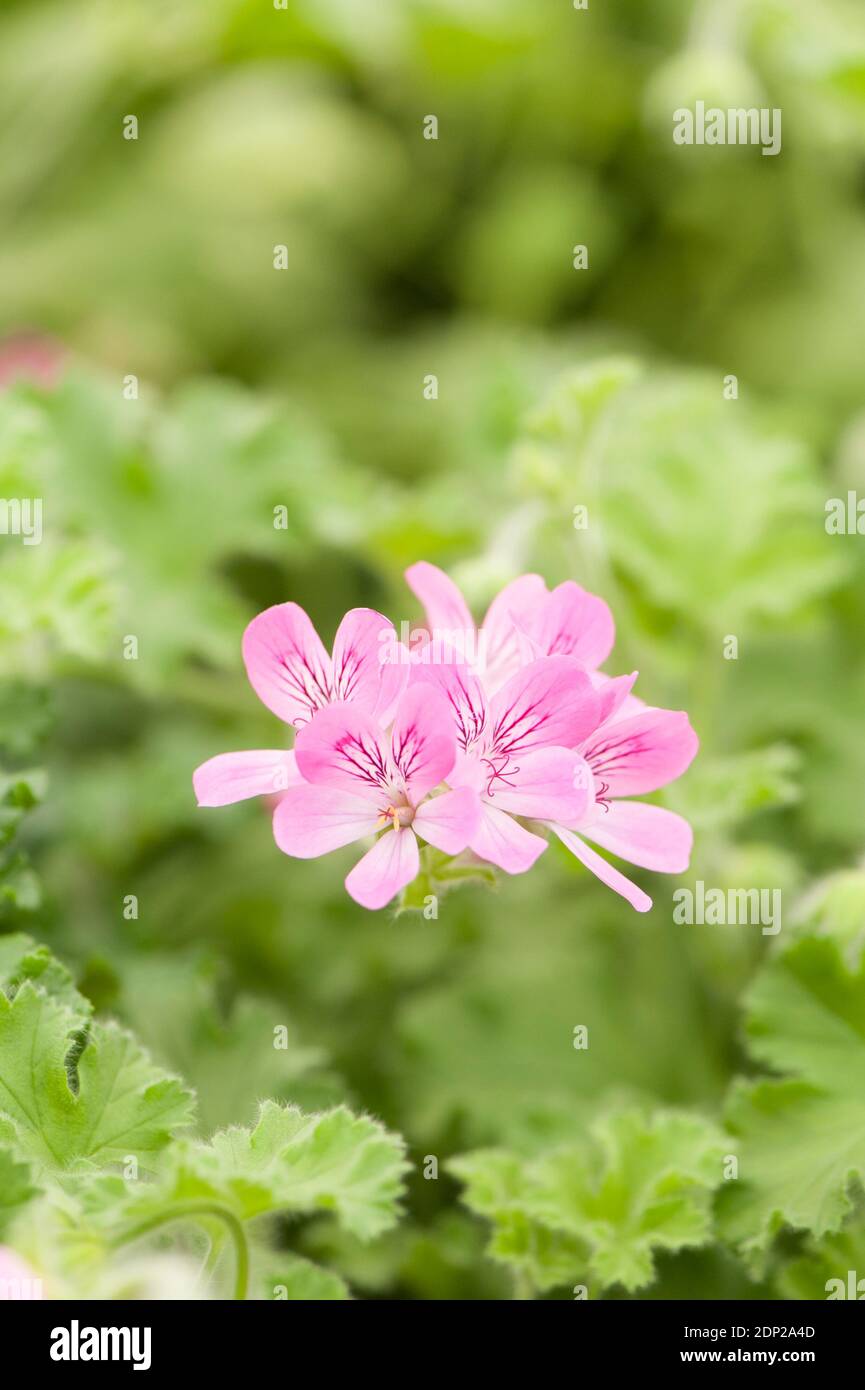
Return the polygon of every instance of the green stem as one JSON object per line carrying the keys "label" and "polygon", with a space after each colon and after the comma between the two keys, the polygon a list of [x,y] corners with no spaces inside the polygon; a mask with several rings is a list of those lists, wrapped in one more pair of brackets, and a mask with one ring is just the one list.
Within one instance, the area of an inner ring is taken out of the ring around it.
{"label": "green stem", "polygon": [[214,1275],[223,1247],[221,1242],[212,1238],[202,1268],[202,1274],[205,1280],[209,1281]]}
{"label": "green stem", "polygon": [[112,1241],[112,1247],[118,1247],[136,1240],[165,1224],[188,1218],[215,1217],[223,1222],[232,1238],[235,1249],[235,1273],[234,1300],[243,1300],[247,1297],[249,1278],[249,1254],[247,1241],[242,1224],[230,1210],[216,1203],[190,1200],[154,1215],[129,1228]]}

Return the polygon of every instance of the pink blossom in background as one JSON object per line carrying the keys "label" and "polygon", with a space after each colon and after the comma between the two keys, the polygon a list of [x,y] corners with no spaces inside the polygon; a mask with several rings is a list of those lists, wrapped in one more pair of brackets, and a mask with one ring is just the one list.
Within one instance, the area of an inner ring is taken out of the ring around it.
{"label": "pink blossom in background", "polygon": [[0,339],[0,390],[20,380],[48,388],[55,386],[60,378],[66,357],[65,351],[60,344],[48,336],[37,333],[22,332]]}

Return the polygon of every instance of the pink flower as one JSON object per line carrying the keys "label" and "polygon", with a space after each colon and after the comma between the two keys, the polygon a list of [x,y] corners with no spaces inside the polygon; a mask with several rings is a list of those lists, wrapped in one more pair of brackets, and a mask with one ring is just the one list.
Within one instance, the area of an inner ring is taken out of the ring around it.
{"label": "pink flower", "polygon": [[420,684],[409,689],[400,700],[389,739],[374,718],[357,704],[337,704],[319,710],[298,734],[295,749],[298,769],[305,782],[287,789],[274,814],[274,834],[279,848],[297,858],[313,858],[385,830],[345,879],[346,890],[359,904],[371,909],[382,908],[419,873],[418,836],[451,856],[464,850],[477,829],[480,811],[477,795],[466,787],[433,796],[429,794],[450,775],[456,755],[456,740],[446,701],[437,693]]}
{"label": "pink flower", "polygon": [[[266,707],[286,723],[298,727],[308,722],[317,711],[336,702],[350,702],[384,724],[390,719],[409,675],[406,662],[382,663],[382,651],[397,644],[392,623],[373,609],[359,608],[348,611],[337,630],[332,655],[328,654],[303,608],[291,602],[271,607],[254,618],[245,631],[242,644],[243,658],[251,685]],[[192,778],[199,806],[221,806],[261,794],[280,792],[301,781],[293,751],[268,749],[219,754],[199,766]]]}
{"label": "pink flower", "polygon": [[37,1301],[42,1299],[41,1282],[32,1269],[10,1247],[0,1246],[0,1301]]}
{"label": "pink flower", "polygon": [[625,693],[626,703],[611,714],[578,748],[590,771],[592,793],[585,811],[578,819],[552,818],[551,828],[572,853],[606,885],[626,898],[637,911],[649,911],[653,900],[575,834],[577,830],[601,847],[642,868],[667,873],[681,873],[688,867],[693,837],[688,821],[668,810],[645,802],[619,799],[654,791],[683,774],[698,750],[698,739],[685,713],[645,706],[632,713],[632,705],[639,703]]}
{"label": "pink flower", "polygon": [[468,845],[480,857],[511,873],[526,872],[547,847],[547,841],[518,824],[515,815],[540,820],[576,822],[585,812],[590,798],[590,778],[580,775],[584,760],[573,750],[598,725],[601,700],[578,662],[566,656],[541,657],[515,674],[487,701],[481,681],[462,664],[454,661],[413,666],[410,691],[433,685],[448,700],[459,752],[448,781],[451,785],[471,787],[480,797],[481,817]]}
{"label": "pink flower", "polygon": [[[526,574],[509,583],[492,601],[479,630],[476,626],[461,591],[442,570],[426,562],[418,562],[405,572],[407,583],[424,607],[429,630],[464,659],[474,674],[481,676],[488,691],[496,691],[510,675],[539,655],[572,655],[590,670],[601,665],[610,653],[615,639],[614,619],[605,601],[567,580],[551,592],[538,574]],[[471,660],[471,652],[477,653],[477,660]]]}
{"label": "pink flower", "polygon": [[12,333],[0,340],[0,391],[18,381],[27,381],[45,388],[53,388],[57,383],[64,365],[65,353],[61,345],[49,336],[35,332]]}
{"label": "pink flower", "polygon": [[528,639],[534,656],[562,654],[577,658],[590,672],[599,667],[609,656],[615,642],[615,627],[612,613],[604,600],[569,580],[544,595],[524,613],[514,613],[515,622]]}
{"label": "pink flower", "polygon": [[479,630],[460,591],[440,569],[421,561],[406,572],[407,581],[425,607],[430,629],[408,655],[390,622],[372,609],[354,609],[342,620],[329,656],[304,611],[290,602],[258,615],[244,632],[243,655],[251,684],[268,709],[298,730],[294,751],[268,749],[217,755],[196,770],[193,781],[200,805],[222,805],[262,793],[281,792],[272,823],[278,848],[297,858],[317,857],[367,836],[377,838],[344,881],[351,896],[366,908],[383,908],[419,871],[418,837],[449,856],[467,850],[511,874],[525,872],[548,846],[537,827],[547,827],[599,878],[642,912],[652,906],[649,898],[586,841],[646,869],[679,874],[688,864],[693,837],[687,822],[670,811],[630,798],[659,789],[685,771],[699,746],[686,714],[647,706],[630,693],[637,673],[612,678],[597,669],[609,654],[615,636],[612,616],[605,602],[568,580],[550,592],[538,574],[521,575],[495,597]]}

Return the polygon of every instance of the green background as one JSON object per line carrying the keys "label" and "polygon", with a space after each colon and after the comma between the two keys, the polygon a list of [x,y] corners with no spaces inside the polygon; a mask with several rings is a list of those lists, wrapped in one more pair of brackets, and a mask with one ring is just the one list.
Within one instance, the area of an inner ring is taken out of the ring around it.
{"label": "green background", "polygon": [[[862,328],[865,312],[865,12],[854,0],[725,2],[514,0],[239,0],[26,1],[0,13],[0,323],[13,361],[20,332],[43,334],[63,360],[55,384],[15,383],[0,396],[0,496],[43,496],[45,537],[37,548],[0,538],[0,756],[7,775],[0,855],[0,925],[47,941],[100,1010],[129,1022],[152,1051],[199,1089],[203,1130],[250,1119],[263,1096],[366,1109],[406,1136],[416,1171],[397,1231],[365,1248],[322,1221],[285,1227],[282,1240],[344,1273],[357,1297],[509,1298],[510,1271],[484,1254],[487,1232],[443,1167],[450,1156],[491,1144],[530,1156],[581,1138],[619,1106],[676,1107],[720,1123],[733,1079],[783,1064],[743,1042],[745,995],[799,935],[828,936],[855,972],[865,923],[862,853],[865,782],[862,537],[826,534],[825,501],[865,486]],[[247,687],[238,649],[243,626],[262,606],[292,598],[306,607],[327,645],[348,606],[379,606],[397,622],[420,616],[401,571],[421,557],[449,570],[479,615],[499,585],[525,570],[577,580],[609,601],[618,625],[610,672],[640,670],[637,693],[652,704],[687,709],[702,742],[697,763],[662,799],[694,823],[693,867],[680,881],[638,873],[656,907],[640,918],[553,845],[529,876],[449,893],[436,920],[358,909],[341,887],[355,851],[299,864],[277,852],[262,803],[197,811],[190,772],[220,750],[273,746],[284,733]],[[781,1236],[758,1271],[720,1212],[712,1243],[658,1259],[651,1297],[823,1296],[822,1260],[843,1277],[854,1255],[830,1258],[805,1223]],[[672,110],[695,103],[781,107],[783,152],[673,145]],[[785,926],[774,942],[754,926],[675,926],[671,893],[699,878],[713,885],[781,888]],[[863,1073],[854,1096],[852,1172],[865,1154]],[[36,768],[39,805],[22,816],[21,773]],[[852,1036],[865,1035],[862,991],[845,1017]],[[293,1049],[274,1055],[269,1034],[289,1024]],[[438,1156],[439,1181],[422,1180],[424,1155]],[[576,1025],[589,1026],[589,1051],[572,1048]],[[801,1191],[821,1165],[802,1154]],[[588,269],[572,267],[574,245],[588,246]],[[126,115],[138,116],[138,140],[122,138]],[[128,634],[139,638],[138,660],[122,659]],[[139,377],[139,399],[123,398],[127,375]],[[428,114],[438,117],[438,140],[422,138]],[[287,270],[273,269],[274,246],[287,247]]]}

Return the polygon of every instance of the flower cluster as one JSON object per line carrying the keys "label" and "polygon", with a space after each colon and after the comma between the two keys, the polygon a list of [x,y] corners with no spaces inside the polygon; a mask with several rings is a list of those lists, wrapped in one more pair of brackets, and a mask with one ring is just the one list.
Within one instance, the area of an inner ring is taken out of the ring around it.
{"label": "flower cluster", "polygon": [[550,591],[538,575],[522,575],[498,593],[478,630],[459,588],[437,567],[420,561],[406,572],[407,582],[425,609],[427,627],[413,633],[408,646],[382,614],[361,607],[345,614],[329,655],[304,610],[290,602],[271,607],[252,620],[243,637],[243,657],[251,684],[268,709],[297,730],[294,748],[218,754],[196,770],[193,783],[200,806],[219,806],[260,794],[278,794],[272,826],[278,847],[295,858],[314,858],[358,840],[376,838],[346,878],[347,891],[370,910],[384,907],[418,875],[419,840],[467,863],[483,861],[511,874],[528,871],[548,845],[543,830],[551,832],[593,873],[641,912],[650,908],[651,899],[586,841],[643,868],[676,874],[687,868],[692,840],[691,828],[679,815],[632,797],[652,792],[681,775],[696,753],[698,741],[685,713],[647,706],[632,694],[636,673],[611,678],[599,670],[614,645],[614,620],[605,602],[569,580]]}

